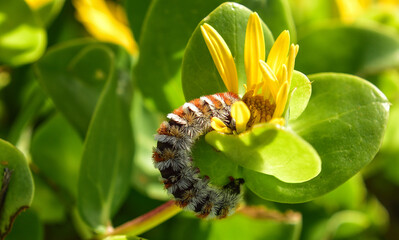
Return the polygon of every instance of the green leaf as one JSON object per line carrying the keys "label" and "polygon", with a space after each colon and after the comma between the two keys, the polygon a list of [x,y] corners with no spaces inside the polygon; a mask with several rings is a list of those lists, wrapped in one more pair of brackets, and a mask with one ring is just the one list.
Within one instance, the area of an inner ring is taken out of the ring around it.
{"label": "green leaf", "polygon": [[241,177],[237,163],[230,160],[226,155],[219,151],[217,151],[208,144],[206,142],[204,138],[200,138],[195,144],[192,150],[192,154],[194,166],[198,167],[200,169],[200,173],[203,177],[205,175],[209,177],[211,183],[217,186],[222,186],[226,185],[230,181],[228,176],[232,176],[235,178]]}
{"label": "green leaf", "polygon": [[281,128],[273,124],[258,124],[248,131],[238,135],[227,135],[212,131],[206,135],[206,141],[227,156],[234,162],[245,168],[246,174],[250,174],[250,170],[260,173],[271,175],[284,182],[291,183],[298,183],[307,181],[315,177],[320,173],[321,163],[320,158],[312,146],[291,131]]}
{"label": "green leaf", "polygon": [[42,25],[49,26],[52,22],[54,18],[56,18],[62,9],[64,5],[65,0],[52,0],[48,1],[42,5],[37,9],[35,9],[35,13],[38,18],[40,18]]}
{"label": "green leaf", "polygon": [[46,99],[46,95],[44,93],[40,88],[36,82],[34,82],[33,88],[31,92],[26,96],[27,98],[22,105],[21,109],[18,114],[17,118],[15,119],[8,135],[8,141],[13,144],[17,144],[23,132],[33,121],[43,107]]}
{"label": "green leaf", "polygon": [[45,30],[37,20],[36,20],[34,15],[24,0],[14,0],[10,2],[6,1],[0,1],[0,64],[7,64],[16,66],[34,62],[42,55],[45,49],[47,39]]}
{"label": "green leaf", "polygon": [[[241,213],[237,213],[223,221],[214,221],[209,227],[208,237],[206,239],[210,240],[227,239],[276,239],[295,240],[299,239],[300,232],[302,223],[300,215],[298,213],[294,218],[294,213],[290,220],[288,216],[286,219],[277,216],[283,214],[278,214],[274,212],[270,212],[269,215],[262,216],[262,212],[254,208],[252,215],[250,214],[246,215]],[[271,217],[271,215],[275,216],[276,220]],[[240,228],[240,232],[236,230]]]}
{"label": "green leaf", "polygon": [[63,117],[58,114],[50,118],[39,127],[34,133],[31,144],[31,148],[30,150],[33,162],[35,163],[40,170],[42,174],[56,184],[60,191],[65,190],[76,199],[77,191],[78,174],[83,146],[83,142],[78,134]]}
{"label": "green leaf", "polygon": [[327,25],[320,26],[310,31],[298,41],[300,49],[296,62],[296,69],[306,74],[325,72],[339,72],[350,73],[358,75],[365,75],[379,72],[385,69],[399,66],[399,38],[398,34],[386,31],[373,25],[369,26],[360,25],[352,26],[327,23]]}
{"label": "green leaf", "polygon": [[388,117],[389,104],[386,98],[375,86],[360,78],[343,74],[326,73],[308,76],[312,83],[312,96],[306,109],[298,119],[289,122],[289,126],[300,136],[313,146],[321,158],[322,165],[320,174],[315,178],[303,183],[294,184],[284,183],[273,177],[243,169],[246,186],[261,197],[272,201],[294,203],[307,201],[324,194],[332,190],[346,181],[357,173],[373,159],[381,144]]}
{"label": "green leaf", "polygon": [[[56,106],[64,115],[78,130],[82,136],[86,133],[95,105],[106,80],[110,74],[112,63],[112,59],[107,47],[103,44],[90,40],[80,40],[78,41],[65,43],[51,49],[43,57],[36,65],[36,70],[39,82],[44,89],[53,101]],[[97,58],[97,62],[92,60]]]}
{"label": "green leaf", "polygon": [[277,39],[281,32],[285,30],[289,30],[291,39],[291,42],[296,42],[296,31],[294,21],[288,0],[272,0],[274,1],[266,0],[244,0],[240,3],[253,10],[251,11],[256,11],[266,24],[270,30]]}
{"label": "green leaf", "polygon": [[104,85],[111,73],[111,68],[113,64],[118,65],[118,77],[123,78],[130,77],[131,60],[123,48],[115,45],[101,43],[91,40],[74,40],[76,41],[61,44],[49,50],[43,58],[35,65],[35,69],[38,76],[38,81],[53,101],[57,108],[76,128],[83,137],[86,132],[97,101]]}
{"label": "green leaf", "polygon": [[289,120],[293,120],[299,117],[305,109],[311,96],[311,84],[308,78],[303,74],[295,70],[291,81],[290,92],[293,91],[293,92],[290,99],[289,106]]}
{"label": "green leaf", "polygon": [[131,176],[131,182],[134,187],[152,198],[163,200],[169,200],[170,198],[167,194],[167,192],[164,187],[159,181],[160,177],[160,173],[158,169],[154,168],[153,162],[150,160],[152,154],[153,148],[156,144],[156,140],[154,138],[154,134],[158,128],[160,120],[163,116],[158,112],[150,110],[143,100],[141,93],[136,89],[135,89],[132,106],[131,117],[134,136],[135,150],[133,162],[133,166]]}
{"label": "green leaf", "polygon": [[9,235],[7,235],[7,240],[20,240],[24,239],[35,240],[40,240],[44,239],[44,227],[42,223],[35,212],[31,210],[27,210],[27,211],[21,213],[21,214],[16,220],[13,226],[13,228]]}
{"label": "green leaf", "polygon": [[130,119],[129,116],[131,97],[130,79],[126,78],[118,78],[114,71],[113,56],[112,51],[108,50],[104,52],[109,55],[110,64],[110,72],[108,81],[102,92],[91,121],[89,129],[87,133],[84,145],[78,184],[78,206],[80,213],[85,221],[97,232],[103,232],[113,216],[118,209],[125,197],[129,186],[133,153],[133,139]]}
{"label": "green leaf", "polygon": [[198,22],[211,11],[219,5],[222,1],[209,0],[199,1],[173,0],[167,1],[153,0],[151,4],[143,25],[139,42],[140,50],[140,58],[134,72],[137,79],[137,84],[147,101],[152,101],[152,104],[161,112],[165,114],[178,107],[185,102],[181,85],[181,77],[180,68],[184,50],[189,39]]}
{"label": "green leaf", "polygon": [[144,0],[142,1],[125,1],[123,2],[127,16],[129,23],[129,25],[134,35],[135,39],[140,39],[142,29],[145,18],[151,4],[152,0]]}
{"label": "green leaf", "polygon": [[45,223],[49,224],[57,224],[61,223],[66,220],[67,212],[66,202],[68,199],[63,198],[62,191],[58,190],[57,186],[51,185],[51,180],[46,182],[43,177],[36,174],[33,174],[34,181],[35,185],[35,189],[33,201],[31,205],[31,209],[36,212],[40,220]]}
{"label": "green leaf", "polygon": [[28,166],[28,162],[20,151],[4,140],[0,139],[0,173],[2,185],[1,184],[0,199],[0,238],[4,238],[9,232],[11,230],[12,224],[19,213],[30,206],[32,201],[34,188],[32,176]]}
{"label": "green leaf", "polygon": [[[224,3],[212,12],[199,23],[188,43],[184,55],[182,66],[182,81],[185,98],[189,100],[197,98],[201,96],[221,92],[226,92],[227,90],[218,72],[203,38],[200,28],[202,24],[207,23],[213,27],[223,38],[229,47],[236,65],[239,82],[239,92],[244,94],[244,89],[243,85],[246,81],[244,61],[244,49],[245,35],[248,18],[252,11],[241,5],[234,3]],[[263,31],[265,40],[266,52],[270,49],[274,41],[270,30],[263,24]]]}
{"label": "green leaf", "polygon": [[110,236],[103,239],[104,240],[145,240],[144,238],[133,236],[119,235],[115,235],[117,236]]}

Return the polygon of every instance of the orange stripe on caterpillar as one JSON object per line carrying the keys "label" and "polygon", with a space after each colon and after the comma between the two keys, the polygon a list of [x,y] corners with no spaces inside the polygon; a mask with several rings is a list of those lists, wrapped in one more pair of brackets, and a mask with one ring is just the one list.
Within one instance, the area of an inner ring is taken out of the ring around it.
{"label": "orange stripe on caterpillar", "polygon": [[241,100],[235,93],[218,93],[193,100],[187,103],[175,110],[167,116],[169,120],[162,123],[155,138],[158,142],[156,147],[153,152],[154,165],[160,171],[165,187],[169,193],[173,195],[176,200],[177,205],[187,210],[195,212],[198,217],[203,218],[223,218],[234,212],[241,198],[240,189],[240,185],[244,183],[243,179],[235,179],[231,178],[229,183],[222,187],[219,187],[209,184],[209,177],[200,178],[199,170],[194,167],[192,163],[191,149],[197,139],[208,132],[212,131],[211,122],[212,117],[217,117],[232,129],[235,129],[235,121],[230,117],[231,105],[235,102]]}

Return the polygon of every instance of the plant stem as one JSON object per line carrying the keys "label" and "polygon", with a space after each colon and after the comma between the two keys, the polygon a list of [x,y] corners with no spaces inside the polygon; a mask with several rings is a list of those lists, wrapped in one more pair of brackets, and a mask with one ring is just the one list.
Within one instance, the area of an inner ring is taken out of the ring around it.
{"label": "plant stem", "polygon": [[180,207],[176,206],[175,201],[171,200],[160,206],[128,222],[127,222],[107,233],[106,236],[118,235],[123,234],[135,236],[139,235],[149,230],[167,220],[175,215],[181,211]]}

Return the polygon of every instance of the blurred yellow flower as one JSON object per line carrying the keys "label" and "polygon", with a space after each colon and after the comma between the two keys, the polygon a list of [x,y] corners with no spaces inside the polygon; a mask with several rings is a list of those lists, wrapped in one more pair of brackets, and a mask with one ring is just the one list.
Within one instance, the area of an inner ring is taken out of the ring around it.
{"label": "blurred yellow flower", "polygon": [[123,8],[120,6],[112,2],[106,2],[103,0],[73,0],[73,3],[77,11],[77,18],[85,27],[89,33],[99,40],[102,41],[118,44],[124,47],[133,55],[138,55],[138,47],[132,32],[127,24],[127,18]]}
{"label": "blurred yellow flower", "polygon": [[381,10],[390,12],[398,9],[399,5],[399,0],[375,0],[377,1],[369,0],[336,0],[336,3],[341,20],[346,23],[351,23],[353,22],[368,10],[374,7],[381,9]]}
{"label": "blurred yellow flower", "polygon": [[47,4],[53,0],[26,0],[24,1],[28,4],[30,8],[36,10],[34,9],[38,9],[43,6]]}
{"label": "blurred yellow flower", "polygon": [[[241,101],[236,102],[232,106],[231,114],[236,123],[236,133],[241,133],[254,124],[264,122],[269,122],[281,125],[285,124],[283,113],[286,108],[291,81],[296,56],[299,48],[298,45],[290,44],[290,36],[288,31],[283,31],[275,42],[265,62],[265,46],[262,28],[260,18],[256,13],[252,13],[249,18],[246,30],[244,53],[244,58],[247,80],[245,87],[246,91]],[[205,23],[201,27],[201,31],[207,46],[218,71],[228,91],[238,94],[238,80],[236,66],[232,55],[227,45],[224,40],[213,27]],[[225,126],[221,119],[212,118],[212,127],[217,131],[231,134],[232,130]]]}

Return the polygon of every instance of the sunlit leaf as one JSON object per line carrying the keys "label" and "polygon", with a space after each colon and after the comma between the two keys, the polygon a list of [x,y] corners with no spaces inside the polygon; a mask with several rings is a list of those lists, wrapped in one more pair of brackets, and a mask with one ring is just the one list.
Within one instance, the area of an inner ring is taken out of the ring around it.
{"label": "sunlit leaf", "polygon": [[250,174],[250,170],[257,172],[274,176],[283,182],[296,183],[308,181],[316,176],[320,173],[321,163],[320,158],[313,147],[294,133],[278,127],[273,124],[260,124],[252,127],[252,129],[239,135],[229,135],[221,134],[215,131],[211,132],[206,135],[207,142],[229,157],[230,160],[247,169],[245,173]]}
{"label": "sunlit leaf", "polygon": [[289,122],[289,126],[306,141],[310,143],[320,156],[322,164],[320,174],[315,178],[303,183],[293,184],[284,183],[275,178],[259,173],[250,172],[243,168],[244,176],[247,186],[258,195],[266,199],[281,202],[303,202],[322,195],[332,190],[350,178],[371,161],[377,152],[381,144],[388,117],[389,104],[385,96],[374,86],[362,79],[350,75],[327,73],[315,75],[309,77],[312,83],[312,96],[306,109],[298,119]]}
{"label": "sunlit leaf", "polygon": [[36,60],[42,55],[45,49],[47,39],[45,30],[36,19],[32,11],[25,2],[24,0],[14,0],[12,1],[0,1],[0,63],[4,64],[17,65],[27,64]]}

